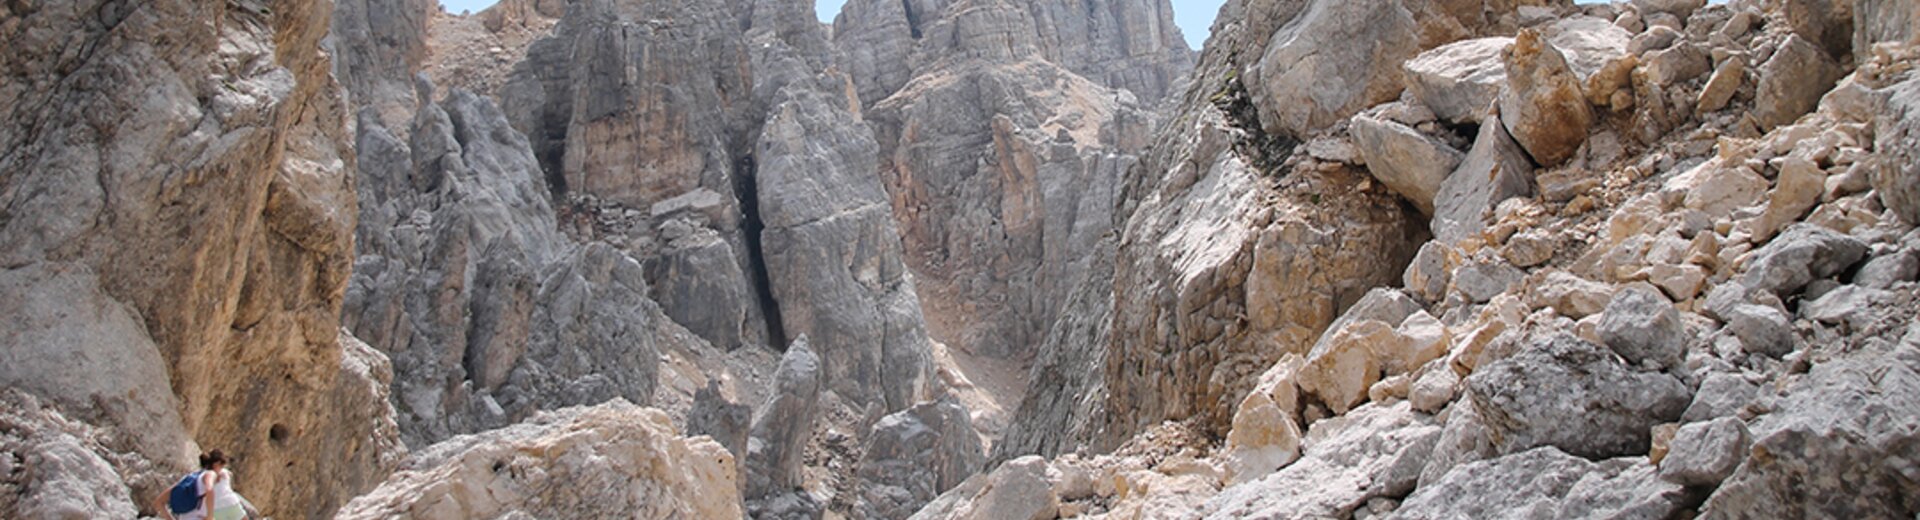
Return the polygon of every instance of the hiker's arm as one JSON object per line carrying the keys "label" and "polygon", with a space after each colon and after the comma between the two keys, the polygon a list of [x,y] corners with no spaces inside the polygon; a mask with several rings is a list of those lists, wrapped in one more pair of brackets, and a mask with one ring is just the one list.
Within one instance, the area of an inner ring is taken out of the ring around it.
{"label": "hiker's arm", "polygon": [[154,504],[164,517],[169,520],[175,520],[168,502],[170,488],[168,491],[162,491],[156,498]]}
{"label": "hiker's arm", "polygon": [[207,490],[202,497],[203,503],[201,510],[209,513],[213,512],[215,491],[213,482],[217,482],[219,475],[210,471],[204,474],[201,480],[201,489]]}

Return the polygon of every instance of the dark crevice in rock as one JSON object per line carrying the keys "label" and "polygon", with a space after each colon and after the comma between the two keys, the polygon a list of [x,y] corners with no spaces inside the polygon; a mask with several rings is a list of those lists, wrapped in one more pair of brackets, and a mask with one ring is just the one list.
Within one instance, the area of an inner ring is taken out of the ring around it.
{"label": "dark crevice in rock", "polygon": [[742,216],[741,230],[746,244],[752,287],[765,320],[768,341],[773,347],[783,349],[788,343],[777,301],[772,294],[771,281],[762,243],[762,234],[765,228],[758,209],[757,163],[750,153],[737,160],[733,191],[738,201]]}
{"label": "dark crevice in rock", "polygon": [[1209,99],[1214,106],[1223,112],[1231,125],[1242,132],[1235,141],[1235,149],[1262,172],[1275,173],[1284,173],[1280,166],[1293,152],[1300,142],[1287,136],[1265,133],[1260,123],[1259,110],[1241,79],[1239,70],[1235,72],[1226,79],[1224,86]]}
{"label": "dark crevice in rock", "polygon": [[901,0],[903,9],[908,22],[908,26],[912,38],[917,40],[922,38],[921,22],[920,15],[915,8],[911,0]]}

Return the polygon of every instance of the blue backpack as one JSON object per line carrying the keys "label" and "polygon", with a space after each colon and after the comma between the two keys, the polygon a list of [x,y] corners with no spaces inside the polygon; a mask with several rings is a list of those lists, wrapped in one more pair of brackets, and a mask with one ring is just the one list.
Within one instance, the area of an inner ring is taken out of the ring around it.
{"label": "blue backpack", "polygon": [[176,485],[172,487],[169,496],[169,508],[173,514],[182,514],[191,512],[200,507],[202,494],[199,489],[199,478],[203,472],[196,471],[182,478]]}

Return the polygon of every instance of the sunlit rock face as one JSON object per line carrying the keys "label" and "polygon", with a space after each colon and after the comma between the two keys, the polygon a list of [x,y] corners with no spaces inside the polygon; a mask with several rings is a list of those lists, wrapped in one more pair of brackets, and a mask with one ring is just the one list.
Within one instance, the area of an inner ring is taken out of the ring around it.
{"label": "sunlit rock face", "polygon": [[0,339],[7,352],[60,369],[36,370],[34,362],[8,363],[6,387],[27,390],[68,415],[102,429],[103,450],[130,455],[114,463],[126,471],[132,497],[101,496],[107,502],[124,499],[142,510],[199,448],[219,448],[269,470],[240,473],[237,486],[267,498],[266,512],[279,516],[325,517],[342,502],[383,478],[396,448],[378,365],[350,346],[339,330],[339,308],[351,269],[355,216],[354,155],[345,102],[321,44],[333,16],[331,2],[167,2],[126,4],[14,5],[5,8],[4,39],[9,42],[0,107],[11,122],[0,127],[0,190],[6,216],[0,227],[11,296],[41,295],[5,310],[12,327]]}

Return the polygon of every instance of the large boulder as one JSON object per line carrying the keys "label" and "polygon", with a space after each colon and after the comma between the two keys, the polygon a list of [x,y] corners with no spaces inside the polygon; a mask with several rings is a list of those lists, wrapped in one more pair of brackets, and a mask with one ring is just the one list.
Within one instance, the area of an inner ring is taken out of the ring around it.
{"label": "large boulder", "polygon": [[922,403],[883,418],[873,426],[863,453],[855,469],[858,489],[853,508],[866,518],[905,518],[945,492],[959,485],[984,465],[985,457],[981,441],[971,422],[968,410],[956,399],[949,396],[936,401]]}
{"label": "large boulder", "polygon": [[1726,164],[1718,160],[1709,160],[1666,181],[1662,188],[1664,192],[1681,194],[1683,205],[1687,208],[1703,212],[1713,218],[1721,218],[1731,215],[1734,211],[1760,203],[1768,190],[1768,180],[1744,165]]}
{"label": "large boulder", "polygon": [[1842,77],[1843,71],[1819,46],[1796,35],[1790,35],[1758,69],[1758,81],[1753,115],[1764,130],[1793,122],[1816,107],[1820,99]]}
{"label": "large boulder", "polygon": [[1533,190],[1533,164],[1527,153],[1509,134],[1504,124],[1498,123],[1503,114],[1495,114],[1482,124],[1472,147],[1461,163],[1442,183],[1434,201],[1435,212],[1431,228],[1436,239],[1445,244],[1451,244],[1477,234],[1486,227],[1487,215],[1501,202],[1509,198],[1530,195]]}
{"label": "large boulder", "polygon": [[1541,29],[1547,42],[1565,57],[1569,68],[1585,83],[1600,79],[1610,62],[1617,62],[1628,53],[1628,48],[1634,35],[1611,20],[1585,15],[1576,15],[1563,18]]}
{"label": "large boulder", "polygon": [[819,406],[819,398],[825,377],[820,358],[810,348],[807,337],[802,336],[789,345],[778,366],[766,401],[756,410],[749,433],[744,468],[746,497],[754,499],[790,492],[801,487],[804,449],[811,437]]}
{"label": "large boulder", "polygon": [[1479,368],[1467,379],[1468,397],[1494,433],[1501,452],[1511,453],[1539,446],[1553,446],[1574,455],[1596,458],[1642,454],[1649,449],[1651,426],[1678,419],[1690,402],[1691,395],[1686,386],[1670,375],[1634,371],[1604,348],[1564,333],[1530,342],[1517,353]]}
{"label": "large boulder", "polygon": [[1744,452],[1744,459],[1701,509],[1706,517],[1775,516],[1857,518],[1890,518],[1911,516],[1920,510],[1920,482],[1911,477],[1919,469],[1910,456],[1920,448],[1920,415],[1911,403],[1920,402],[1920,330],[1909,326],[1905,338],[1897,345],[1873,347],[1814,365],[1806,375],[1794,379],[1768,413],[1749,424],[1754,447]]}
{"label": "large boulder", "polygon": [[1225,461],[1228,483],[1236,484],[1259,478],[1291,463],[1299,457],[1302,432],[1297,420],[1300,392],[1296,380],[1304,362],[1298,355],[1288,355],[1262,375],[1260,384],[1236,408],[1231,429],[1227,435]]}
{"label": "large boulder", "polygon": [[[1881,163],[1871,182],[1883,205],[1901,220],[1911,225],[1920,225],[1920,79],[1910,79],[1892,87],[1886,111],[1877,119],[1875,149],[1880,155]],[[1920,13],[1920,7],[1915,7],[1915,12]]]}
{"label": "large boulder", "polygon": [[1592,463],[1548,446],[1493,459],[1470,462],[1456,467],[1440,478],[1421,486],[1403,502],[1390,518],[1414,519],[1459,516],[1475,518],[1545,518],[1553,516],[1554,507],[1581,479],[1594,471]]}
{"label": "large boulder", "polygon": [[1783,356],[1793,351],[1799,343],[1791,322],[1792,317],[1785,312],[1773,306],[1754,304],[1738,304],[1719,314],[1726,323],[1725,330],[1739,340],[1744,352],[1772,356]]}
{"label": "large boulder", "polygon": [[1506,82],[1506,72],[1500,53],[1515,41],[1507,37],[1490,37],[1453,42],[1422,53],[1404,63],[1407,90],[1440,118],[1456,123],[1477,123],[1484,117]]}
{"label": "large boulder", "polygon": [[1059,517],[1060,498],[1055,482],[1060,472],[1043,458],[1036,456],[1026,456],[1007,461],[986,474],[976,475],[926,507],[915,512],[909,518],[919,520],[1047,520]]}
{"label": "large boulder", "polygon": [[1556,518],[1673,518],[1698,502],[1697,493],[1679,484],[1659,478],[1658,468],[1640,456],[1606,460],[1596,464],[1598,471],[1583,478],[1570,489],[1554,514]]}
{"label": "large boulder", "polygon": [[1399,123],[1362,114],[1354,117],[1349,128],[1354,141],[1372,174],[1388,187],[1403,196],[1422,212],[1430,215],[1434,213],[1433,200],[1441,185],[1463,158],[1463,154],[1442,141]]}
{"label": "large boulder", "polygon": [[1591,280],[1559,270],[1552,270],[1534,276],[1535,280],[1526,296],[1527,303],[1536,308],[1550,308],[1561,315],[1576,319],[1582,319],[1602,312],[1611,302],[1615,289],[1609,285]]}
{"label": "large boulder", "polygon": [[[390,470],[391,445],[372,368],[340,334],[340,301],[353,264],[355,203],[348,102],[333,73],[333,56],[323,45],[334,10],[333,2],[159,0],[134,4],[9,4],[4,15],[0,128],[0,207],[0,262],[13,276],[2,291],[25,307],[0,312],[39,318],[37,323],[9,322],[0,338],[9,366],[5,388],[101,391],[97,399],[77,392],[41,395],[62,413],[114,435],[153,435],[136,443],[162,445],[183,438],[226,451],[261,471],[239,471],[235,487],[251,492],[270,516],[327,515],[347,498],[372,486]],[[150,474],[185,470],[192,445],[172,444],[146,456],[156,465],[127,474],[139,508],[151,508]],[[41,368],[28,379],[73,374],[74,381],[16,383],[13,376]],[[112,449],[131,453],[133,441],[121,440]],[[111,491],[78,483],[72,492]],[[99,516],[127,517],[118,506]],[[35,508],[35,513],[90,514]]]}
{"label": "large boulder", "polygon": [[718,443],[705,437],[680,437],[666,413],[617,400],[597,406],[572,408],[543,413],[527,422],[481,434],[459,437],[422,449],[382,485],[344,506],[337,519],[425,518],[429,519],[500,518],[506,517],[559,518],[638,516],[650,518],[742,518],[733,457]]}
{"label": "large boulder", "polygon": [[[1818,46],[1837,59],[1850,57],[1851,46],[1856,38],[1853,33],[1855,20],[1852,10],[1856,4],[1856,0],[1786,0],[1776,5],[1787,27],[1794,34]],[[1899,16],[1898,12],[1887,12],[1886,15]]]}
{"label": "large boulder", "polygon": [[1628,3],[1644,16],[1656,14],[1666,14],[1675,16],[1682,19],[1686,19],[1696,10],[1707,5],[1707,0],[1632,0]]}
{"label": "large boulder", "polygon": [[1658,479],[1655,468],[1639,457],[1592,462],[1547,446],[1532,450],[1461,465],[1441,478],[1420,487],[1388,517],[1410,519],[1459,517],[1505,519],[1558,518],[1667,518],[1685,508],[1691,498],[1683,486]]}
{"label": "large boulder", "polygon": [[1746,424],[1738,418],[1723,417],[1710,421],[1687,424],[1680,427],[1669,442],[1668,454],[1659,461],[1659,472],[1662,479],[1689,486],[1716,486],[1733,472],[1746,455],[1750,439]]}
{"label": "large boulder", "polygon": [[1496,457],[1500,455],[1493,441],[1493,433],[1479,416],[1469,400],[1459,400],[1444,410],[1445,422],[1441,435],[1419,477],[1420,486],[1425,487],[1440,480],[1456,467],[1472,462]]}
{"label": "large boulder", "polygon": [[1742,286],[1750,290],[1768,291],[1783,298],[1797,293],[1808,284],[1816,280],[1838,276],[1859,262],[1867,252],[1867,245],[1858,239],[1812,224],[1796,224],[1754,253],[1745,271],[1735,280]]}
{"label": "large boulder", "polygon": [[1325,404],[1335,414],[1343,413],[1367,399],[1368,389],[1381,377],[1378,359],[1372,345],[1396,342],[1392,327],[1380,321],[1365,320],[1343,327],[1327,341],[1317,344],[1297,379],[1303,393],[1314,396]]}
{"label": "large boulder", "polygon": [[1681,421],[1688,423],[1705,421],[1736,415],[1754,399],[1758,386],[1739,374],[1720,372],[1708,375],[1699,383],[1693,401],[1682,415]]}
{"label": "large boulder", "polygon": [[1392,405],[1370,404],[1343,416],[1317,421],[1307,434],[1307,450],[1299,461],[1263,478],[1228,488],[1206,502],[1198,516],[1212,519],[1247,518],[1305,519],[1349,516],[1372,498],[1401,496],[1414,489],[1423,466],[1441,434],[1441,427],[1403,401]]}
{"label": "large boulder", "polygon": [[1400,0],[1312,0],[1303,12],[1273,35],[1260,60],[1247,70],[1246,81],[1260,114],[1260,121],[1266,132],[1303,138],[1314,131],[1326,127],[1361,110],[1397,98],[1403,87],[1401,64],[1421,51],[1419,24]]}
{"label": "large boulder", "polygon": [[1543,166],[1555,166],[1569,159],[1586,140],[1588,128],[1593,123],[1593,114],[1581,85],[1582,81],[1569,66],[1566,56],[1537,31],[1523,30],[1501,55],[1506,73],[1506,89],[1500,97],[1500,120],[1513,138],[1522,145],[1535,162]]}
{"label": "large boulder", "polygon": [[1683,358],[1689,339],[1679,313],[1665,297],[1656,291],[1643,288],[1630,288],[1616,292],[1602,315],[1598,329],[1600,340],[1630,364],[1650,362],[1663,367],[1677,367]]}

